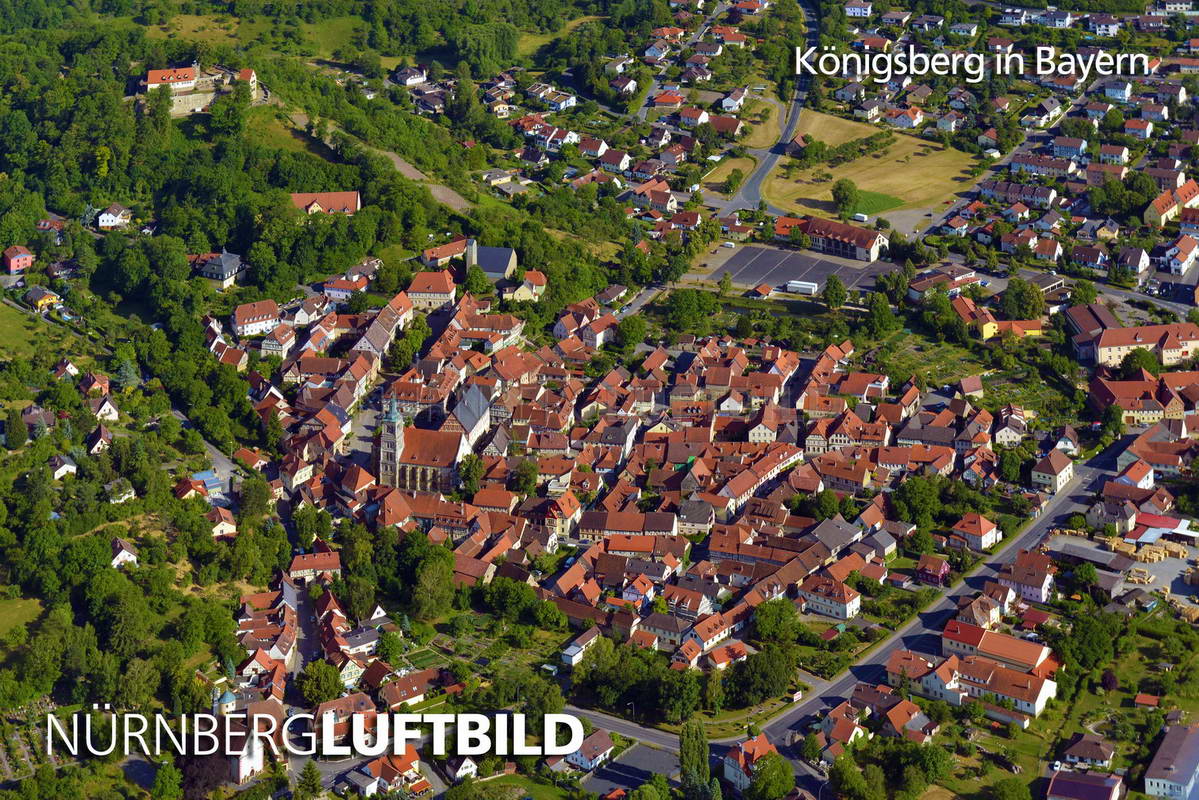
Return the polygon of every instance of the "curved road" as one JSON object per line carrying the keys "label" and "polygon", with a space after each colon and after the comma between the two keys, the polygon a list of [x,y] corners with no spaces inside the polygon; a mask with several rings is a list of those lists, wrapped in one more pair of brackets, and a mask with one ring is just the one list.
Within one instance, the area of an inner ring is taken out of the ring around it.
{"label": "curved road", "polygon": [[[806,97],[809,77],[800,76],[782,127],[779,140],[773,147],[748,150],[758,164],[751,174],[746,177],[736,194],[727,201],[716,203],[718,210],[726,214],[741,209],[756,209],[761,201],[764,182],[784,155],[788,144],[793,138]],[[808,46],[819,46],[819,28],[815,9],[808,0],[803,0],[800,4],[807,22],[806,41]],[[786,213],[781,209],[768,205],[767,209],[771,214],[780,215]]]}
{"label": "curved road", "polygon": [[[1022,550],[1034,548],[1062,517],[1085,510],[1095,489],[1114,474],[1112,464],[1122,442],[1086,462],[1076,462],[1076,477],[1048,502],[1041,515],[1032,521],[1028,528],[998,554],[982,562],[958,584],[831,681],[815,681],[803,700],[796,702],[761,728],[795,769],[801,787],[817,794],[826,780],[824,775],[799,758],[798,749],[789,744],[794,735],[802,735],[824,710],[849,696],[859,681],[886,682],[885,665],[894,651],[905,649],[940,656],[940,631],[955,612],[959,599],[976,593]],[[568,706],[569,712],[586,717],[598,726],[673,751],[679,748],[676,734],[649,727],[599,711]],[[737,736],[712,741],[713,757],[720,758],[727,746],[743,737]]]}

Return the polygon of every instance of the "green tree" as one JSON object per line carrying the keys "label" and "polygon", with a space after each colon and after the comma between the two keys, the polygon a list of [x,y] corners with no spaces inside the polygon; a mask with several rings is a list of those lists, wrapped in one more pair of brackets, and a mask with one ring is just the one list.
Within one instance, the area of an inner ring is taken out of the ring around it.
{"label": "green tree", "polygon": [[493,287],[485,272],[477,265],[471,265],[467,270],[466,276],[463,285],[464,291],[476,296],[486,296],[492,293]]}
{"label": "green tree", "polygon": [[183,795],[182,788],[182,775],[172,762],[168,761],[158,766],[150,793],[152,800],[181,800]]}
{"label": "green tree", "polygon": [[459,461],[458,471],[464,494],[472,498],[479,490],[484,468],[482,460],[477,454],[468,453]]}
{"label": "green tree", "polygon": [[648,331],[648,325],[643,317],[637,314],[632,314],[626,316],[618,322],[616,330],[616,344],[627,354],[632,353],[635,347],[645,341]]}
{"label": "green tree", "polygon": [[344,689],[343,682],[336,668],[328,662],[322,659],[310,662],[304,669],[298,680],[299,687],[308,703],[315,706],[339,697]]}
{"label": "green tree", "polygon": [[1092,281],[1081,279],[1075,282],[1072,292],[1071,300],[1076,304],[1091,304],[1096,302],[1098,294],[1096,286]]}
{"label": "green tree", "polygon": [[705,675],[704,692],[704,706],[708,711],[719,712],[723,706],[724,696],[723,676],[720,670],[711,670]]}
{"label": "green tree", "polygon": [[305,505],[293,513],[292,517],[301,546],[306,549],[311,548],[316,538],[327,539],[332,531],[332,520],[328,513],[321,509],[317,509],[311,506]]}
{"label": "green tree", "polygon": [[321,783],[321,774],[314,759],[309,759],[297,779],[294,794],[295,800],[315,800],[323,791]]}
{"label": "green tree", "polygon": [[5,441],[8,449],[16,449],[21,447],[28,441],[28,428],[21,415],[21,410],[15,407],[10,407],[7,413],[5,421]]}
{"label": "green tree", "polygon": [[134,388],[140,383],[140,377],[136,368],[132,361],[123,358],[118,365],[113,381],[117,388],[122,391]]}
{"label": "green tree", "polygon": [[1075,580],[1080,586],[1088,588],[1096,584],[1098,578],[1095,566],[1089,562],[1084,562],[1074,568],[1073,575]]}
{"label": "green tree", "polygon": [[991,788],[990,793],[992,800],[1031,800],[1031,792],[1025,781],[1015,777],[1009,777],[997,781]]}
{"label": "green tree", "polygon": [[721,276],[719,282],[719,288],[722,295],[726,296],[731,294],[733,287],[731,273],[725,271]]}
{"label": "green tree", "polygon": [[789,230],[788,236],[789,242],[799,249],[808,249],[811,245],[811,240],[809,235],[800,226],[796,225]]}
{"label": "green tree", "polygon": [[249,83],[242,81],[236,81],[233,91],[222,95],[213,102],[210,109],[209,127],[214,133],[232,137],[239,136],[244,130],[248,111],[251,103],[251,97]]}
{"label": "green tree", "polygon": [[1124,411],[1118,404],[1112,404],[1105,409],[1103,415],[1102,426],[1104,433],[1114,438],[1124,435],[1125,430]]}
{"label": "green tree", "polygon": [[780,644],[794,643],[798,633],[799,620],[794,604],[786,598],[776,598],[760,604],[754,611],[754,634],[759,641]]}
{"label": "green tree", "polygon": [[1018,277],[1014,277],[1009,280],[1007,288],[1003,294],[1001,309],[1008,319],[1019,320],[1038,319],[1045,314],[1045,304],[1044,295],[1037,285]]}
{"label": "green tree", "polygon": [[429,557],[425,558],[416,571],[416,583],[412,596],[413,612],[418,619],[428,620],[441,616],[450,610],[454,594],[453,571],[453,558],[451,553],[443,548],[438,548],[431,551]]}
{"label": "green tree", "polygon": [[247,520],[259,520],[269,512],[272,499],[272,493],[269,485],[262,476],[255,474],[245,480],[241,485],[239,498],[240,506],[239,512],[242,519]]}
{"label": "green tree", "polygon": [[811,763],[815,763],[819,761],[822,750],[820,742],[815,733],[809,733],[803,738],[802,749],[802,757],[807,761]]}
{"label": "green tree", "polygon": [[680,746],[680,767],[684,780],[705,786],[710,779],[709,750],[708,741],[703,722],[697,719],[690,719],[683,724],[679,734]]}
{"label": "green tree", "polygon": [[535,459],[525,459],[519,463],[514,471],[512,489],[516,492],[526,495],[532,495],[536,490],[539,474],[539,468]]}
{"label": "green tree", "polygon": [[1161,363],[1155,354],[1147,349],[1138,347],[1126,354],[1122,360],[1120,366],[1121,376],[1126,380],[1135,378],[1143,369],[1156,377],[1161,373],[1162,369]]}
{"label": "green tree", "polygon": [[827,279],[822,296],[824,301],[829,309],[835,311],[842,307],[848,298],[848,293],[844,284],[836,275],[830,275]]}
{"label": "green tree", "polygon": [[771,752],[761,758],[755,766],[753,777],[746,793],[747,800],[779,800],[795,788],[795,775],[790,765],[777,753]]}
{"label": "green tree", "polygon": [[891,308],[890,303],[886,295],[880,292],[872,292],[867,298],[866,304],[868,313],[865,322],[866,328],[870,335],[876,338],[881,337],[898,329],[902,324]]}
{"label": "green tree", "polygon": [[844,217],[853,214],[860,200],[860,193],[856,184],[850,179],[844,178],[837,181],[832,188],[832,197],[839,214]]}
{"label": "green tree", "polygon": [[380,659],[389,664],[394,665],[399,663],[403,655],[404,650],[401,636],[396,631],[386,631],[380,637],[377,647],[377,654]]}
{"label": "green tree", "polygon": [[864,776],[852,758],[848,753],[842,753],[834,761],[829,771],[829,783],[835,795],[842,798],[851,798],[855,800],[861,800],[866,796],[867,788]]}

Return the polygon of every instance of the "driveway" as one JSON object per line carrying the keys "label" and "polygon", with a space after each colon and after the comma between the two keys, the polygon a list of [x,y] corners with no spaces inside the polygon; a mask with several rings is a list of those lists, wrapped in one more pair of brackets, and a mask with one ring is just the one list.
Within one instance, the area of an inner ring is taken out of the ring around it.
{"label": "driveway", "polygon": [[[224,493],[231,494],[232,478],[241,471],[230,458],[205,439],[204,441],[205,451],[215,473],[221,481]],[[195,427],[191,421],[178,409],[172,408],[172,415],[182,423],[182,428],[191,429]]]}

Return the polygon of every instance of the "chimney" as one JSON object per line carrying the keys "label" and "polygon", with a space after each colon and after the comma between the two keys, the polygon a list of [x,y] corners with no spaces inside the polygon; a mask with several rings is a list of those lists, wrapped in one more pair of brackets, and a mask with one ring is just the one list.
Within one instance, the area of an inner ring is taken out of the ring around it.
{"label": "chimney", "polygon": [[473,238],[467,239],[465,255],[467,268],[468,267],[477,265],[477,241]]}

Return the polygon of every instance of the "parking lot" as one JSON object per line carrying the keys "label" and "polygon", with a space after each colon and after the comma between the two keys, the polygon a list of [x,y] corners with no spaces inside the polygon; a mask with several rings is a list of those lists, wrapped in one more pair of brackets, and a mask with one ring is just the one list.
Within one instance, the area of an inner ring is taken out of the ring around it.
{"label": "parking lot", "polygon": [[618,788],[629,792],[648,781],[653,774],[657,773],[665,775],[674,783],[677,779],[680,767],[677,753],[659,749],[643,744],[638,744],[623,753],[615,760],[603,765],[582,781],[584,789],[602,796]]}
{"label": "parking lot", "polygon": [[870,263],[767,246],[754,245],[740,248],[707,278],[716,282],[727,272],[735,285],[751,287],[763,284],[777,288],[783,287],[788,281],[799,280],[815,283],[820,292],[829,276],[836,274],[849,290],[871,290],[877,276],[895,268],[892,263],[883,260]]}

